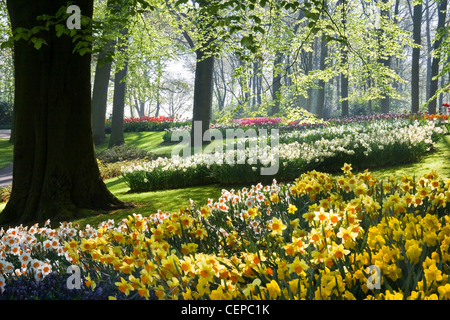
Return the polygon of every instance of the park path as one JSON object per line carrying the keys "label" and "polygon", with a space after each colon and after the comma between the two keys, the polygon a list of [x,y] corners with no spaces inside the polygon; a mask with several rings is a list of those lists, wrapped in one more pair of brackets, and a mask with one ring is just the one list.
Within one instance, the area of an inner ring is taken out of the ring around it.
{"label": "park path", "polygon": [[[13,184],[12,183],[13,165],[12,163],[6,167],[0,170],[0,187],[2,187]],[[0,138],[3,139],[9,139],[10,137],[10,130],[0,130]]]}

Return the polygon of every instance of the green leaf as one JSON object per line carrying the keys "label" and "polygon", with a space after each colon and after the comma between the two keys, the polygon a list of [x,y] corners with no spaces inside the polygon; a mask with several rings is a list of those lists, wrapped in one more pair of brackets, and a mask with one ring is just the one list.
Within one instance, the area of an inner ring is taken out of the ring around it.
{"label": "green leaf", "polygon": [[241,41],[240,42],[242,46],[246,47],[250,47],[254,44],[254,40],[252,35],[248,35],[250,36],[246,36],[242,37]]}
{"label": "green leaf", "polygon": [[67,34],[67,30],[68,30],[65,26],[61,24],[57,24],[56,26],[55,24],[56,36],[59,37],[63,34]]}
{"label": "green leaf", "polygon": [[9,49],[7,48],[12,49],[13,47],[13,43],[12,39],[14,38],[9,38],[8,40],[1,43],[0,48],[0,49],[4,50],[2,49]]}
{"label": "green leaf", "polygon": [[48,45],[45,39],[41,38],[38,38],[34,37],[30,39],[32,40],[31,41],[34,45],[35,49],[39,50],[43,44]]}
{"label": "green leaf", "polygon": [[82,48],[79,50],[79,54],[82,56],[87,53],[91,52],[90,48]]}

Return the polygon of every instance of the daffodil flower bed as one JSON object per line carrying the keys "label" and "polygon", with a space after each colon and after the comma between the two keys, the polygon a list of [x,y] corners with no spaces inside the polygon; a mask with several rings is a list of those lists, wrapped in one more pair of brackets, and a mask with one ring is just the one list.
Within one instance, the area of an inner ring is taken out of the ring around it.
{"label": "daffodil flower bed", "polygon": [[[132,191],[144,191],[191,186],[212,183],[269,183],[274,178],[281,180],[292,180],[308,170],[337,171],[343,162],[351,162],[359,168],[400,164],[417,160],[432,148],[446,129],[440,126],[438,120],[417,120],[405,118],[396,119],[380,119],[369,122],[353,122],[348,124],[317,128],[280,134],[278,145],[273,146],[270,140],[265,137],[245,138],[247,145],[243,153],[223,147],[221,152],[203,153],[185,157],[175,156],[122,166],[121,171],[124,179]],[[262,168],[271,166],[277,163],[277,173],[272,176],[260,174]],[[252,148],[252,139],[258,140]]]}
{"label": "daffodil flower bed", "polygon": [[[441,180],[435,171],[416,179],[406,176],[398,180],[377,181],[368,171],[354,174],[349,163],[342,167],[344,174],[334,177],[325,173],[311,171],[303,174],[292,184],[281,184],[274,181],[268,185],[259,184],[239,190],[224,190],[218,200],[209,199],[208,204],[200,207],[193,203],[177,212],[169,213],[161,211],[147,216],[133,214],[117,223],[111,220],[103,222],[96,228],[88,226],[82,229],[70,223],[63,223],[56,229],[35,225],[30,228],[20,226],[1,231],[0,287],[3,292],[1,298],[17,298],[8,295],[8,284],[21,277],[35,278],[39,281],[53,271],[62,275],[70,263],[79,266],[83,272],[83,289],[110,291],[113,283],[117,294],[110,294],[108,298],[145,299],[305,299],[310,300],[335,299],[450,299],[449,265],[450,225],[450,180]],[[372,285],[369,269],[374,266],[380,270],[379,287]]]}

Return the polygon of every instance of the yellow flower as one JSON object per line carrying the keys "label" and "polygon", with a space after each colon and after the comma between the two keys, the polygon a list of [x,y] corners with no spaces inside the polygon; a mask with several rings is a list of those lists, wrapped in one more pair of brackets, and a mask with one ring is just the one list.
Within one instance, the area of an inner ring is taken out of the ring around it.
{"label": "yellow flower", "polygon": [[279,197],[277,193],[273,193],[270,197],[270,200],[274,203],[278,203],[279,201]]}
{"label": "yellow flower", "polygon": [[406,253],[406,257],[409,259],[410,263],[414,264],[418,263],[420,256],[422,252],[422,246],[420,246],[418,242],[412,239],[413,240],[408,240],[405,245],[406,249],[407,247]]}
{"label": "yellow flower", "polygon": [[442,280],[443,280],[442,274],[441,270],[438,269],[435,264],[432,264],[428,269],[424,270],[425,278],[426,278],[427,284],[431,284],[434,281],[438,282]]}
{"label": "yellow flower", "polygon": [[298,210],[296,206],[292,204],[289,204],[288,211],[289,213],[293,214]]}
{"label": "yellow flower", "polygon": [[350,173],[352,169],[352,168],[351,164],[344,163],[343,167],[340,169],[344,171],[344,173]]}
{"label": "yellow flower", "polygon": [[199,261],[201,262],[197,263],[197,269],[196,273],[198,274],[200,279],[202,279],[207,282],[212,282],[214,275],[215,277],[215,272],[212,267],[211,265],[204,261]]}
{"label": "yellow flower", "polygon": [[127,297],[129,294],[130,290],[133,290],[133,287],[129,284],[128,283],[122,276],[120,282],[116,282],[115,285],[118,286],[119,291],[120,291],[126,295]]}
{"label": "yellow flower", "polygon": [[389,291],[387,291],[384,297],[386,301],[387,300],[403,300],[403,294],[400,292],[393,291],[392,293]]}
{"label": "yellow flower", "polygon": [[446,300],[450,300],[450,283],[447,283],[443,286],[439,286],[438,289],[437,288],[440,298]]}
{"label": "yellow flower", "polygon": [[337,259],[342,259],[344,256],[349,254],[350,252],[350,250],[345,249],[342,243],[338,245],[334,244],[333,245],[329,247],[329,255]]}
{"label": "yellow flower", "polygon": [[90,277],[90,276],[89,274],[86,278],[85,276],[85,284],[87,288],[92,288],[90,289],[94,290],[96,286],[95,282],[92,281]]}
{"label": "yellow flower", "polygon": [[307,264],[303,259],[301,261],[298,256],[297,256],[292,263],[288,265],[289,269],[289,272],[292,273],[300,274],[307,270],[309,268]]}
{"label": "yellow flower", "polygon": [[274,280],[273,279],[270,283],[266,284],[266,288],[269,294],[270,299],[275,299],[281,295],[281,291],[279,286],[277,282]]}
{"label": "yellow flower", "polygon": [[270,221],[268,227],[272,230],[271,233],[272,236],[282,235],[282,232],[288,227],[282,223],[284,222],[277,218],[273,218],[271,222]]}

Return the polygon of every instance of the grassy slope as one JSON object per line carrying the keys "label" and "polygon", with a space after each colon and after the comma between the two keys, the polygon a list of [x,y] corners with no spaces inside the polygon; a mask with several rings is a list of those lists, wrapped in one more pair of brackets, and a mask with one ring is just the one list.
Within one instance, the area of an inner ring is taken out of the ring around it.
{"label": "grassy slope", "polygon": [[395,166],[371,170],[377,178],[383,179],[392,175],[393,176],[400,177],[404,175],[415,176],[420,176],[433,170],[437,171],[442,179],[450,179],[450,135],[446,135],[436,144],[436,150],[431,152],[422,158],[420,162]]}

